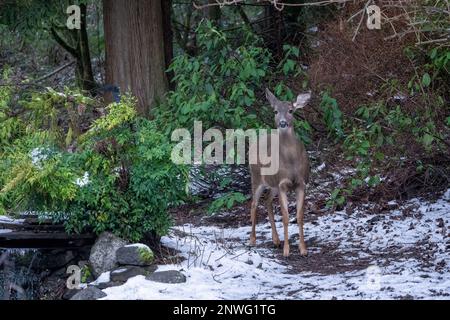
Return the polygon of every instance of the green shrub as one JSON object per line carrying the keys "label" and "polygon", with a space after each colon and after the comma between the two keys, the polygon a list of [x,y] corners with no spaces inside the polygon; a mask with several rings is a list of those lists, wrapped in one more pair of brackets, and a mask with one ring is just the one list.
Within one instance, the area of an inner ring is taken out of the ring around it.
{"label": "green shrub", "polygon": [[132,241],[138,241],[147,233],[165,234],[171,222],[168,212],[169,206],[178,204],[184,198],[186,182],[186,168],[174,165],[170,159],[172,146],[168,138],[161,133],[154,122],[137,116],[135,110],[135,100],[129,97],[124,97],[122,103],[112,104],[107,108],[108,114],[94,122],[89,130],[78,137],[78,147],[76,152],[69,152],[62,148],[55,136],[51,134],[50,126],[47,130],[35,130],[33,134],[24,136],[15,140],[11,148],[0,156],[1,178],[2,183],[0,203],[7,212],[34,211],[64,224],[68,232],[77,232],[92,231],[96,233],[110,231]]}

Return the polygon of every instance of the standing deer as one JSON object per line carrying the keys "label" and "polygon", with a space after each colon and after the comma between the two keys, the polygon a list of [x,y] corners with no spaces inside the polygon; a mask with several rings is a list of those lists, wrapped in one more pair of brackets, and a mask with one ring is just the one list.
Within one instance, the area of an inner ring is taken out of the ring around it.
{"label": "standing deer", "polygon": [[[275,226],[272,202],[274,197],[278,195],[281,208],[284,231],[284,241],[283,256],[288,257],[290,249],[288,231],[289,218],[287,193],[292,190],[295,191],[297,203],[297,221],[299,228],[299,246],[300,254],[304,256],[307,255],[306,245],[304,240],[303,225],[304,209],[305,189],[309,179],[309,160],[303,143],[297,139],[293,126],[293,115],[294,111],[305,106],[311,97],[310,93],[300,94],[295,103],[280,101],[266,88],[266,97],[274,110],[275,114],[275,121],[277,129],[276,133],[271,134],[278,135],[279,147],[279,169],[277,173],[272,175],[264,175],[260,172],[263,166],[258,158],[257,164],[250,164],[252,191],[251,215],[252,229],[250,237],[250,244],[255,246],[256,240],[256,213],[259,200],[264,190],[269,189],[269,193],[266,204],[270,223],[272,230],[272,236],[273,242],[276,246],[280,246],[280,240]],[[254,149],[250,148],[254,153],[257,148]]]}

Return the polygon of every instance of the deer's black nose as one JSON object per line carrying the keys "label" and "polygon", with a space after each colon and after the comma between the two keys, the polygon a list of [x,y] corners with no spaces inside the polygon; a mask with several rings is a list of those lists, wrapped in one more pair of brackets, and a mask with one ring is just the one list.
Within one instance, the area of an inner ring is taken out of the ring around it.
{"label": "deer's black nose", "polygon": [[279,127],[282,128],[286,128],[288,125],[287,121],[283,120],[282,119],[279,123]]}

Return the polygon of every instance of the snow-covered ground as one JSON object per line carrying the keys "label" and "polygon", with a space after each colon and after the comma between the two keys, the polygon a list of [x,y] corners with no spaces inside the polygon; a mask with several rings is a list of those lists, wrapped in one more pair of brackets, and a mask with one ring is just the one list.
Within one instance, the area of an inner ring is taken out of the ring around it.
{"label": "snow-covered ground", "polygon": [[[271,240],[271,230],[267,220],[257,226],[257,247],[248,247],[250,227],[226,228],[186,225],[175,227],[169,236],[163,237],[162,241],[165,246],[179,250],[186,260],[177,265],[160,265],[158,271],[173,269],[183,272],[187,277],[187,284],[166,284],[149,281],[142,276],[131,278],[124,285],[105,289],[106,299],[403,299],[450,299],[450,188],[441,199],[434,203],[413,200],[401,208],[376,215],[367,214],[361,211],[351,213],[339,212],[309,220],[305,225],[305,235],[309,248],[309,256],[301,259],[297,252],[298,228],[294,222],[290,224],[291,249],[292,257],[286,260],[281,255],[281,250],[267,245]],[[278,219],[277,225],[281,240],[283,235],[281,223]]]}

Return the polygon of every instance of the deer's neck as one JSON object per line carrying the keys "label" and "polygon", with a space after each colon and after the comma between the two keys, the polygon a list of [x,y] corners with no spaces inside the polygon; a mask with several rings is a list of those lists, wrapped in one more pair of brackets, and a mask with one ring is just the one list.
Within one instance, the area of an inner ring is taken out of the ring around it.
{"label": "deer's neck", "polygon": [[282,130],[278,129],[278,133],[280,141],[280,143],[287,142],[294,140],[297,140],[297,138],[293,128],[289,128],[286,130]]}

